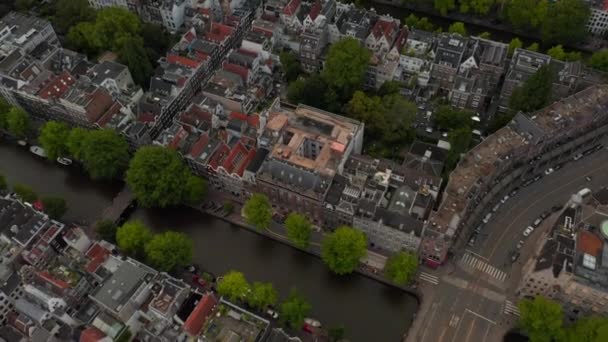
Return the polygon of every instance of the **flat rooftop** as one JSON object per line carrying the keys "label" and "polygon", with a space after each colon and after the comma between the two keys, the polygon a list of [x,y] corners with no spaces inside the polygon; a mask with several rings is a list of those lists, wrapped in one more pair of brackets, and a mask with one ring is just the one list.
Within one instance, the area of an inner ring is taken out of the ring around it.
{"label": "flat rooftop", "polygon": [[272,132],[274,136],[280,136],[270,153],[273,158],[282,160],[299,167],[309,170],[315,170],[323,174],[334,175],[344,156],[347,149],[353,138],[363,126],[361,122],[304,105],[300,105],[293,110],[282,108],[278,110],[272,108],[266,129]]}

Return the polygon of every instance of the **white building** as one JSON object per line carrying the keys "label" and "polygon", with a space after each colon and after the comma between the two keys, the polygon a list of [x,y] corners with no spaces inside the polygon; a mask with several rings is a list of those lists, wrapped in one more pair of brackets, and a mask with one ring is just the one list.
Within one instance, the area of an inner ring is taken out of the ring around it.
{"label": "white building", "polygon": [[121,7],[128,8],[127,0],[88,0],[90,6],[96,9],[99,9],[105,7]]}
{"label": "white building", "polygon": [[601,0],[594,0],[591,9],[587,24],[588,31],[595,35],[603,35],[607,32],[608,28],[608,2]]}

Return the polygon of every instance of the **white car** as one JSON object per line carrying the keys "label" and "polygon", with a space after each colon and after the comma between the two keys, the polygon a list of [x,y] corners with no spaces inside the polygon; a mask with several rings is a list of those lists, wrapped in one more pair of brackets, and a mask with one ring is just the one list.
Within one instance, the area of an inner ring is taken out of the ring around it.
{"label": "white car", "polygon": [[554,172],[554,169],[552,168],[548,168],[550,169],[545,170],[545,175],[549,175]]}
{"label": "white car", "polygon": [[534,227],[530,226],[529,226],[524,230],[523,235],[524,237],[528,237],[534,230]]}
{"label": "white car", "polygon": [[501,198],[501,203],[505,204],[504,203],[511,197],[509,195],[505,195],[503,198],[502,200]]}
{"label": "white car", "polygon": [[492,213],[489,213],[484,217],[483,222],[483,223],[487,224],[491,218],[492,217]]}
{"label": "white car", "polygon": [[573,158],[574,161],[576,161],[583,157],[583,155],[579,153],[580,154],[575,155]]}

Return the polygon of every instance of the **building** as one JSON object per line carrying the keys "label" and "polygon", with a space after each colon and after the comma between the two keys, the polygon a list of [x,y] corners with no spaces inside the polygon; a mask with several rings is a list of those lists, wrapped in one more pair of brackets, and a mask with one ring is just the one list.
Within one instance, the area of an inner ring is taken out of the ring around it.
{"label": "building", "polygon": [[445,261],[449,250],[465,243],[468,236],[497,201],[516,187],[540,174],[549,167],[571,159],[573,155],[591,148],[605,139],[608,132],[608,116],[604,115],[608,106],[607,98],[608,88],[603,85],[590,87],[533,113],[519,113],[510,124],[489,136],[465,155],[450,175],[438,210],[431,214],[425,228],[424,236],[421,245],[421,255],[429,265],[436,267]]}
{"label": "building", "polygon": [[364,124],[357,121],[303,105],[293,106],[280,102],[278,98],[261,116],[261,120],[268,121],[259,140],[258,147],[269,151],[264,161],[255,175],[255,179],[251,179],[250,192],[265,193],[281,213],[286,214],[292,211],[299,211],[306,215],[316,224],[321,224],[324,199],[334,176],[341,173],[348,158],[352,153],[360,153],[362,148]]}
{"label": "building", "polygon": [[457,34],[450,34],[444,33],[438,38],[437,45],[435,52],[435,57],[431,69],[431,80],[439,89],[448,90],[452,89],[458,71],[465,55],[467,47],[467,39]]}
{"label": "building", "polygon": [[587,0],[590,4],[590,13],[587,24],[587,30],[594,35],[600,36],[604,36],[608,29],[608,3],[604,0]]}
{"label": "building", "polygon": [[608,237],[608,217],[605,213],[608,202],[608,190],[604,188],[589,198],[582,198],[578,195],[574,195],[555,222],[548,239],[542,242],[535,257],[529,260],[523,268],[523,276],[517,291],[521,297],[541,295],[559,302],[563,305],[566,315],[573,319],[591,315],[605,315],[607,311],[606,306],[608,299],[608,249],[606,245]]}

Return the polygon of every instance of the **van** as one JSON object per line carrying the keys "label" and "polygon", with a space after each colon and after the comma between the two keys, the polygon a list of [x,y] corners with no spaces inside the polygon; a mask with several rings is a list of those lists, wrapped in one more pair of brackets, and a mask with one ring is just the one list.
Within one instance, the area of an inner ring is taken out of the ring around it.
{"label": "van", "polygon": [[584,188],[579,191],[578,190],[578,195],[584,198],[591,194],[591,190],[588,188]]}
{"label": "van", "polygon": [[484,217],[483,222],[483,223],[487,224],[491,218],[492,217],[492,213],[489,213]]}

